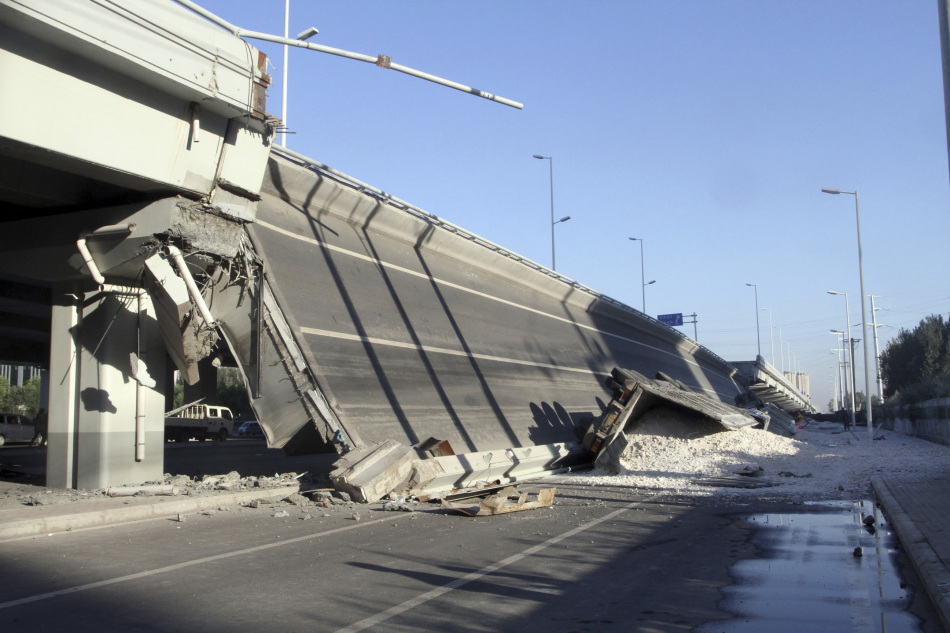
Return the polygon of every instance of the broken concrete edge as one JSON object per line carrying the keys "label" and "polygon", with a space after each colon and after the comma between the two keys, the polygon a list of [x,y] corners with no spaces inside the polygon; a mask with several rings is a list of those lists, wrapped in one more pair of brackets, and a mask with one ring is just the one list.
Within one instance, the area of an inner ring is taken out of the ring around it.
{"label": "broken concrete edge", "polygon": [[481,486],[517,483],[576,468],[591,462],[593,455],[576,442],[509,448],[420,459],[415,450],[391,439],[353,455],[348,454],[331,474],[330,478],[336,491],[348,493],[355,502],[372,503],[391,495],[437,500],[439,494]]}
{"label": "broken concrete edge", "polygon": [[223,506],[235,506],[261,499],[282,499],[299,491],[299,484],[251,491],[198,497],[179,498],[172,500],[163,497],[150,502],[62,515],[40,516],[7,522],[0,524],[0,540],[23,537],[44,535],[78,529],[97,527],[142,520],[155,519],[219,508]]}
{"label": "broken concrete edge", "polygon": [[946,586],[950,585],[950,573],[945,562],[940,559],[929,542],[912,519],[901,506],[895,494],[879,476],[871,476],[872,487],[879,502],[909,557],[940,620],[944,630],[950,631],[950,597],[944,593]]}
{"label": "broken concrete edge", "polygon": [[370,503],[378,501],[400,487],[409,477],[416,455],[415,449],[391,440],[386,440],[377,445],[348,453],[344,458],[337,462],[338,466],[330,473],[330,480],[337,491],[347,493],[355,502]]}

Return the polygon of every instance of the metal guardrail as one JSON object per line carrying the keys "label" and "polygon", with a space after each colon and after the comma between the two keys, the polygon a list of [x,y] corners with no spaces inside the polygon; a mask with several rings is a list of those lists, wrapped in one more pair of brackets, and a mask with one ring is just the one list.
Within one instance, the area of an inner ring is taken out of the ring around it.
{"label": "metal guardrail", "polygon": [[274,145],[271,151],[303,166],[318,172],[342,184],[374,198],[395,208],[422,219],[434,226],[445,230],[554,279],[638,318],[665,329],[683,340],[688,341],[703,349],[705,353],[725,368],[736,371],[735,366],[676,329],[638,310],[562,275],[514,252],[466,230],[433,214],[368,184],[306,156],[283,147]]}

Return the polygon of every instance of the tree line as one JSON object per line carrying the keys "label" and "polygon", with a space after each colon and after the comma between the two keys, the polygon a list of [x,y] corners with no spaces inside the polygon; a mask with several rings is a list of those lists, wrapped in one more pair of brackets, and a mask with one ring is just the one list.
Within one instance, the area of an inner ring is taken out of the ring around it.
{"label": "tree line", "polygon": [[12,385],[6,377],[0,376],[0,413],[18,413],[24,415],[32,420],[35,416],[40,407],[41,378],[37,376],[32,377],[21,386]]}
{"label": "tree line", "polygon": [[923,319],[912,331],[902,328],[896,337],[890,341],[880,356],[881,375],[884,386],[885,400],[893,399],[902,404],[911,404],[931,399],[950,396],[950,321],[945,321],[942,315],[932,315]]}

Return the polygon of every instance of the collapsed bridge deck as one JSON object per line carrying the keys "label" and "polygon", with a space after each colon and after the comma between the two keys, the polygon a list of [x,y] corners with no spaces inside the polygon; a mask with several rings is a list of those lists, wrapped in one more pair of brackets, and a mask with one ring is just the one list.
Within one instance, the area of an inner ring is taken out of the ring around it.
{"label": "collapsed bridge deck", "polygon": [[[392,439],[412,445],[431,437],[448,440],[460,452],[566,441],[580,420],[599,414],[610,395],[602,383],[612,367],[622,366],[649,373],[661,370],[694,388],[730,402],[740,390],[731,365],[669,327],[415,209],[409,209],[337,174],[290,156],[271,155],[255,222],[246,226],[280,316],[292,332],[313,383],[353,444],[370,444]],[[317,436],[310,434],[306,412],[293,415],[284,404],[293,396],[262,393],[253,403],[274,444],[283,446],[297,433],[307,434],[309,446],[297,445],[294,450],[319,450],[331,440],[332,424]],[[265,391],[282,388],[270,380]],[[281,403],[274,412],[267,409],[268,403]]]}

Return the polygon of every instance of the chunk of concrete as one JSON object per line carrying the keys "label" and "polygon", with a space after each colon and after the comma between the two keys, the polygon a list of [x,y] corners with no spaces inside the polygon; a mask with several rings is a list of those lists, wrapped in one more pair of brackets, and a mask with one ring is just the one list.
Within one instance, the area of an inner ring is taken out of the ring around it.
{"label": "chunk of concrete", "polygon": [[352,499],[359,502],[369,503],[378,501],[394,490],[403,486],[408,479],[416,456],[414,449],[392,440],[386,440],[380,444],[358,451],[350,452],[341,460],[337,462],[337,468],[329,475],[336,491],[349,494]]}
{"label": "chunk of concrete", "polygon": [[540,477],[589,463],[591,455],[578,442],[552,444],[524,447],[517,447],[415,460],[412,474],[407,486],[407,494],[412,496],[433,498],[439,493],[460,489],[495,484],[505,484]]}

